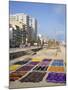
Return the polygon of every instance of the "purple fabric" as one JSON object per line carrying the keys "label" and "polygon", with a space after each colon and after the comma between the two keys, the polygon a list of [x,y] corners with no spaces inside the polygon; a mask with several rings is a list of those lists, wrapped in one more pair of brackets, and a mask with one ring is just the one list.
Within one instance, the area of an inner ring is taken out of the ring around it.
{"label": "purple fabric", "polygon": [[31,70],[34,66],[24,66],[20,68],[16,71],[27,71]]}
{"label": "purple fabric", "polygon": [[36,65],[40,62],[31,62],[26,65]]}
{"label": "purple fabric", "polygon": [[43,61],[49,61],[50,63],[51,59],[43,59]]}
{"label": "purple fabric", "polygon": [[43,61],[38,65],[43,66],[48,66],[50,63],[50,61]]}
{"label": "purple fabric", "polygon": [[33,83],[38,82],[42,81],[43,77],[45,76],[46,72],[42,73],[43,72],[30,72],[28,75],[20,80],[22,82],[35,82]]}
{"label": "purple fabric", "polygon": [[11,81],[15,81],[19,79],[21,77],[10,77],[9,81],[10,80]]}
{"label": "purple fabric", "polygon": [[50,64],[48,63],[43,63],[39,64],[39,66],[48,66]]}
{"label": "purple fabric", "polygon": [[66,74],[64,73],[56,73],[53,72],[49,73],[46,79],[47,82],[60,83],[65,83],[66,81]]}

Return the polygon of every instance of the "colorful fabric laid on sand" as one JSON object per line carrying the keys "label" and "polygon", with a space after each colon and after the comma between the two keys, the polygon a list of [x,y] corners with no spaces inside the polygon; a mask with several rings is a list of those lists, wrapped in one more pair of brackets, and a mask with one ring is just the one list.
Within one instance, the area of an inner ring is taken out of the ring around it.
{"label": "colorful fabric laid on sand", "polygon": [[9,68],[10,71],[14,71],[20,67],[22,65],[16,64],[18,65],[11,65]]}
{"label": "colorful fabric laid on sand", "polygon": [[[38,61],[39,59],[41,58],[36,58],[36,59],[37,61],[33,61],[28,60],[27,62],[27,60],[23,61],[19,61],[10,66],[10,71],[13,71],[11,72],[10,73],[9,78],[10,76],[10,81],[16,81],[17,80],[21,82],[21,83],[26,82],[35,82],[33,83],[43,81],[44,76],[45,77],[47,78],[45,78],[46,82],[50,83],[48,82],[55,83],[66,83],[66,76],[64,67],[64,63],[63,60],[55,59],[56,60],[48,59],[42,59],[42,61]],[[35,57],[34,59],[32,60],[35,60]]]}
{"label": "colorful fabric laid on sand", "polygon": [[40,82],[43,78],[46,73],[38,72],[30,72],[26,77],[21,79],[20,81],[23,82]]}
{"label": "colorful fabric laid on sand", "polygon": [[37,66],[32,70],[39,71],[46,71],[48,67],[46,66]]}
{"label": "colorful fabric laid on sand", "polygon": [[49,66],[48,69],[49,72],[64,72],[64,67],[54,66]]}
{"label": "colorful fabric laid on sand", "polygon": [[40,62],[38,61],[33,61],[31,62],[30,62],[26,65],[36,65]]}
{"label": "colorful fabric laid on sand", "polygon": [[53,72],[49,73],[46,79],[47,82],[58,83],[65,83],[66,81],[66,74],[64,73],[60,73]]}
{"label": "colorful fabric laid on sand", "polygon": [[52,66],[64,66],[64,64],[63,60],[54,60],[52,64]]}
{"label": "colorful fabric laid on sand", "polygon": [[20,72],[15,71],[15,72],[10,73],[9,78],[10,76],[10,81],[14,81],[17,80],[23,76],[28,72],[24,71],[18,71]]}
{"label": "colorful fabric laid on sand", "polygon": [[34,66],[24,66],[20,68],[16,71],[27,71],[31,70]]}

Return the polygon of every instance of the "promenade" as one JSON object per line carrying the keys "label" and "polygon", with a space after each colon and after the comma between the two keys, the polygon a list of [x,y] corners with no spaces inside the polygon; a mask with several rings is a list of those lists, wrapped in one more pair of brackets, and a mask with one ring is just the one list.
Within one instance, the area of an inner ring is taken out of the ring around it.
{"label": "promenade", "polygon": [[[18,71],[19,73],[16,74],[19,74],[19,75],[22,74],[22,77],[20,78],[19,79],[13,76],[13,80],[15,81],[10,81],[10,88],[20,88],[24,87],[22,88],[28,87],[32,87],[37,86],[35,87],[42,86],[58,86],[65,85],[65,80],[61,80],[62,77],[63,79],[63,75],[65,78],[66,66],[65,52],[65,48],[64,46],[60,46],[60,50],[61,51],[57,52],[57,49],[50,49],[44,48],[38,51],[37,51],[35,55],[27,55],[20,57],[17,59],[15,59],[12,61],[13,63],[18,62],[28,61],[27,63],[23,65],[23,64],[19,66],[17,67],[19,68],[14,68],[15,70],[11,72],[16,72],[14,73],[18,72],[16,71],[17,70],[18,70]],[[58,79],[55,81],[55,77],[53,76],[52,75],[53,79],[52,77],[53,80],[51,81],[47,81],[49,80],[48,75],[50,74],[54,74],[52,73],[56,74],[56,77],[56,78],[60,78],[59,79],[59,82]],[[40,78],[42,78],[42,76],[36,77],[34,77],[33,73],[41,75],[44,75],[41,73],[45,73],[45,76],[41,80],[40,82]],[[44,66],[46,68],[42,69],[40,68],[39,65],[43,65],[40,67]],[[45,63],[42,64],[43,60],[45,60]],[[22,69],[21,73],[19,71],[20,71],[19,69]],[[29,74],[32,73],[32,74],[30,77]],[[39,80],[38,82],[35,80]],[[51,61],[48,60],[52,59],[51,60]],[[30,58],[29,60],[27,59]],[[38,63],[37,65],[35,64]],[[17,65],[19,64],[14,64]],[[25,48],[24,50],[26,50]],[[49,61],[49,65],[48,63]],[[15,73],[14,75],[16,75]],[[59,77],[57,76],[59,75]],[[44,65],[45,64],[47,65]],[[29,68],[26,68],[27,67]],[[27,72],[24,72],[25,71]],[[40,73],[42,74],[39,74]]]}

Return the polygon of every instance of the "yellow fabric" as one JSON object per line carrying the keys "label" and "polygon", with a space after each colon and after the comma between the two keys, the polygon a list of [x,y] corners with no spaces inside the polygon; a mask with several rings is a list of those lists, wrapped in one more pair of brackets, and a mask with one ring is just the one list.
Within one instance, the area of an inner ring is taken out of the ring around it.
{"label": "yellow fabric", "polygon": [[21,66],[22,65],[11,65],[9,69],[12,71],[16,70],[17,68]]}
{"label": "yellow fabric", "polygon": [[39,57],[40,58],[32,58],[32,61],[42,61],[43,58]]}

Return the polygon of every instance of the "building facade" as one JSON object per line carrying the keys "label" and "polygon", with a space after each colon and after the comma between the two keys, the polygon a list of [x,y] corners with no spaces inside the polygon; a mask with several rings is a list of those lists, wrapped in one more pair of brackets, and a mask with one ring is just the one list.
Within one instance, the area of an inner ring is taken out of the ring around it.
{"label": "building facade", "polygon": [[20,31],[22,34],[22,43],[25,44],[26,42],[26,38],[28,43],[32,43],[33,42],[34,43],[36,41],[37,37],[37,20],[34,18],[33,18],[30,16],[26,14],[23,13],[21,14],[10,15],[10,20],[9,21],[10,23],[13,27],[16,26],[14,27],[18,26]]}

